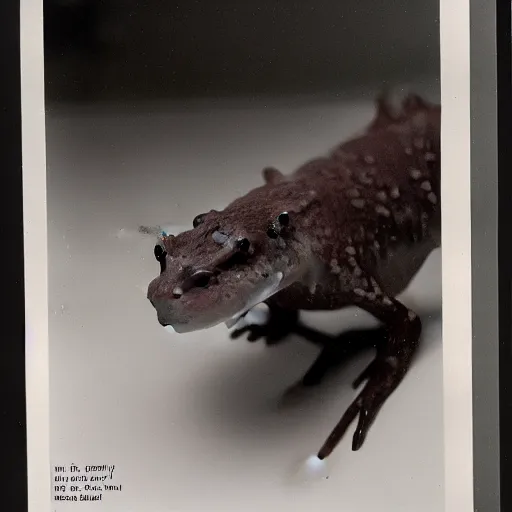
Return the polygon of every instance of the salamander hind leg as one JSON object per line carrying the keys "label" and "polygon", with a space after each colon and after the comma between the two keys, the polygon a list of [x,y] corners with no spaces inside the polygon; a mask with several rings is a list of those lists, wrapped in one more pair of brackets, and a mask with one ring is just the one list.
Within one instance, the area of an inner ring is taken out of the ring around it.
{"label": "salamander hind leg", "polygon": [[354,451],[359,450],[363,444],[370,428],[382,406],[402,381],[408,371],[419,344],[421,332],[421,322],[419,317],[397,300],[389,297],[383,293],[373,279],[366,280],[373,283],[368,289],[354,289],[354,304],[365,310],[382,322],[388,333],[383,343],[377,347],[377,353],[375,358],[354,383],[355,389],[365,382],[364,386],[342,417],[325,442],[318,453],[318,458],[323,459],[330,455],[342,438],[354,420],[358,418],[356,429],[353,436],[352,447]]}

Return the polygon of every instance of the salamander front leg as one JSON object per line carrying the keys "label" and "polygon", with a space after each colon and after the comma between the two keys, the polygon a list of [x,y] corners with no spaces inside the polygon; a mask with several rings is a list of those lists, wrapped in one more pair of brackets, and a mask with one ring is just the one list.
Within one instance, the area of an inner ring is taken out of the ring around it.
{"label": "salamander front leg", "polygon": [[408,370],[419,343],[421,331],[421,322],[418,316],[398,301],[383,294],[375,283],[375,288],[369,291],[357,289],[354,299],[354,303],[374,316],[384,324],[388,331],[387,341],[378,348],[376,357],[354,383],[354,387],[358,387],[362,382],[366,381],[364,387],[349,407],[318,453],[318,458],[323,459],[330,455],[342,438],[353,421],[358,417],[358,421],[353,438],[352,447],[354,451],[359,450],[365,441],[367,434],[381,407],[401,382]]}
{"label": "salamander front leg", "polygon": [[278,343],[283,340],[296,329],[300,313],[296,310],[290,310],[284,309],[269,301],[267,305],[269,309],[269,317],[265,325],[250,324],[234,330],[231,334],[231,339],[236,339],[246,333],[248,341],[253,342],[261,339],[265,339],[267,345],[273,345]]}

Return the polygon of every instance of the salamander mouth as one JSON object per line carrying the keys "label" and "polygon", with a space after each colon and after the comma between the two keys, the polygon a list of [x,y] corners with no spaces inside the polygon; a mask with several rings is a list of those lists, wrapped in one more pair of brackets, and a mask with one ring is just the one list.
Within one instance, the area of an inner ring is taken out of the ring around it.
{"label": "salamander mouth", "polygon": [[264,301],[279,290],[283,277],[283,272],[277,272],[262,279],[249,281],[246,276],[240,276],[240,282],[236,282],[236,274],[224,275],[226,279],[216,283],[214,281],[206,287],[191,289],[176,304],[177,310],[181,310],[181,315],[185,322],[189,324],[188,330],[193,330],[192,325],[196,325],[225,323],[229,329],[237,323],[242,316],[258,304]]}

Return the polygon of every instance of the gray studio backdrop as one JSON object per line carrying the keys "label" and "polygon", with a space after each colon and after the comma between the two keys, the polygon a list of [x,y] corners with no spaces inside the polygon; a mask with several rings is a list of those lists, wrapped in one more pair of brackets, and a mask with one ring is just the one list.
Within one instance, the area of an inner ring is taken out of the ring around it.
{"label": "gray studio backdrop", "polygon": [[[388,0],[382,3],[371,0],[301,0],[296,2],[271,0],[250,1],[228,0],[217,1],[165,0],[88,0],[96,3],[95,18],[89,31],[96,47],[88,51],[48,51],[46,65],[47,98],[49,102],[59,101],[132,100],[184,96],[280,94],[309,93],[330,93],[369,84],[373,85],[413,79],[437,80],[439,73],[439,0]],[[59,31],[79,32],[67,18],[52,23],[52,35]],[[59,4],[62,12],[66,0],[45,0],[45,7]],[[85,16],[78,15],[83,24]],[[76,0],[67,4],[80,4]]]}
{"label": "gray studio backdrop", "polygon": [[[147,285],[157,271],[152,241],[137,236],[138,225],[171,224],[179,229],[206,207],[219,208],[261,181],[260,169],[271,164],[287,172],[365,126],[374,112],[373,93],[383,85],[418,84],[426,89],[439,88],[439,0],[305,0],[219,1],[205,0],[71,0],[46,0],[49,32],[46,65],[47,120],[46,129],[50,328],[51,457],[53,466],[98,459],[117,466],[124,491],[108,498],[114,510],[160,510],[164,502],[179,510],[204,510],[216,505],[233,510],[310,509],[317,507],[330,509],[429,512],[443,510],[443,455],[441,326],[436,317],[425,328],[427,343],[415,375],[400,391],[403,400],[393,400],[372,432],[374,448],[352,457],[349,447],[324,485],[299,488],[282,484],[303,460],[339,419],[350,398],[350,382],[363,368],[340,372],[338,385],[321,389],[313,400],[283,414],[279,398],[314,359],[316,347],[308,343],[286,344],[281,352],[250,350],[246,344],[230,343],[226,329],[194,334],[185,343],[160,328],[146,298]],[[422,309],[436,315],[439,276],[434,259],[419,285]],[[328,333],[360,326],[361,318],[349,311],[344,317],[322,318],[312,326]],[[399,446],[389,440],[400,424]],[[207,96],[207,101],[188,101],[187,97]],[[83,9],[95,2],[97,13]],[[197,481],[208,482],[197,494]]]}

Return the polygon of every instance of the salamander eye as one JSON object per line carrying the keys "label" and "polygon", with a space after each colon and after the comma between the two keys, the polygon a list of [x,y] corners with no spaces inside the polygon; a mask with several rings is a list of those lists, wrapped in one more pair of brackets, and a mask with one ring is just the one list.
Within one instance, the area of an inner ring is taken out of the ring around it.
{"label": "salamander eye", "polygon": [[160,271],[162,274],[165,270],[166,266],[166,256],[167,254],[165,250],[162,246],[157,244],[154,248],[154,254],[155,258],[160,264]]}
{"label": "salamander eye", "polygon": [[290,220],[288,212],[282,212],[278,217],[278,221],[281,226],[288,226]]}
{"label": "salamander eye", "polygon": [[250,241],[246,238],[241,238],[237,240],[236,245],[237,249],[242,252],[248,252],[250,247]]}
{"label": "salamander eye", "polygon": [[205,270],[199,270],[192,275],[185,281],[181,290],[182,292],[190,290],[194,288],[207,288],[210,282],[214,276],[213,272]]}
{"label": "salamander eye", "polygon": [[209,286],[210,281],[213,276],[213,273],[208,271],[200,271],[195,273],[192,277],[193,283],[195,287],[205,288]]}
{"label": "salamander eye", "polygon": [[165,257],[166,253],[163,247],[162,246],[157,244],[154,248],[154,253],[155,259],[159,262],[161,262]]}
{"label": "salamander eye", "polygon": [[193,227],[195,228],[197,227],[204,222],[204,219],[206,215],[207,214],[203,213],[198,215],[193,219]]}
{"label": "salamander eye", "polygon": [[270,224],[267,230],[267,234],[270,238],[275,239],[279,237],[283,231],[283,228],[287,228],[290,223],[290,218],[288,212],[284,211],[278,215],[276,219],[272,222]]}

